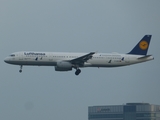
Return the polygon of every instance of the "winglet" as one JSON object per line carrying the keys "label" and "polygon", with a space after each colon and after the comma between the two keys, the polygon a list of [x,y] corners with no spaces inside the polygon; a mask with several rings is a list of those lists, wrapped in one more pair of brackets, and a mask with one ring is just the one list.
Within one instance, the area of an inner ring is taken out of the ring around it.
{"label": "winglet", "polygon": [[147,55],[147,53],[149,46],[152,35],[145,35],[140,41],[128,54],[142,55]]}

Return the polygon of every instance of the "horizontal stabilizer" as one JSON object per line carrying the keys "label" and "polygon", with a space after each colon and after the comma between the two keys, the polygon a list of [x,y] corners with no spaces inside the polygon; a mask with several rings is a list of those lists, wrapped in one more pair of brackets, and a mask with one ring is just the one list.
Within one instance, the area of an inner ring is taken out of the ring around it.
{"label": "horizontal stabilizer", "polygon": [[147,58],[153,55],[145,55],[147,56],[140,57],[137,59],[142,59]]}

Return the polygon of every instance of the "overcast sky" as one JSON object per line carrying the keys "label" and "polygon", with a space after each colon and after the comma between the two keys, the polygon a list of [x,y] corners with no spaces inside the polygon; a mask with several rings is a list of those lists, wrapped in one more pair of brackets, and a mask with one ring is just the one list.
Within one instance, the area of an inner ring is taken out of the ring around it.
{"label": "overcast sky", "polygon": [[[160,59],[159,48],[160,40],[160,0],[84,0],[0,0],[0,61],[1,59],[0,66],[0,119],[3,120],[88,120],[88,106],[101,105],[121,105],[130,102],[145,102],[160,105],[160,65],[159,63]],[[55,72],[53,67],[23,67],[23,74],[18,72],[20,67],[4,63],[4,58],[13,52],[26,50],[31,51],[79,52],[84,52],[88,53],[94,51],[109,53],[112,52],[127,53],[134,47],[145,34],[151,34],[152,38],[149,49],[148,54],[152,54],[155,58],[153,61],[119,68],[83,68],[82,73],[78,76],[74,75],[75,70],[67,72]]]}

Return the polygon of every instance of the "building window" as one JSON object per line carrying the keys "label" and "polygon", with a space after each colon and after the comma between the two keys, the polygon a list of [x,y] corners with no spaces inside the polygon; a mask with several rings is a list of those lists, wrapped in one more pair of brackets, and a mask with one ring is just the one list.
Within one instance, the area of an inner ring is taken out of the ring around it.
{"label": "building window", "polygon": [[136,112],[136,106],[124,106],[124,112]]}
{"label": "building window", "polygon": [[101,118],[99,119],[106,118],[123,118],[123,114],[92,114],[94,115],[89,115],[89,119],[94,119]]}

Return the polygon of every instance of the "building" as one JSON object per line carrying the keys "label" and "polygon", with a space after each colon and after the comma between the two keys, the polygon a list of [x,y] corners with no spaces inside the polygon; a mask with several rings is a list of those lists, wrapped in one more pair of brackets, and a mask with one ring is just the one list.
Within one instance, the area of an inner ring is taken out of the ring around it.
{"label": "building", "polygon": [[125,105],[118,105],[100,106],[92,106],[88,107],[88,120],[160,120],[160,105],[152,105],[148,103],[128,103]]}

